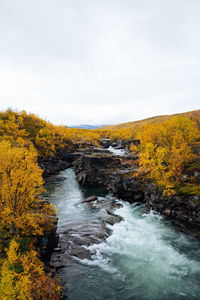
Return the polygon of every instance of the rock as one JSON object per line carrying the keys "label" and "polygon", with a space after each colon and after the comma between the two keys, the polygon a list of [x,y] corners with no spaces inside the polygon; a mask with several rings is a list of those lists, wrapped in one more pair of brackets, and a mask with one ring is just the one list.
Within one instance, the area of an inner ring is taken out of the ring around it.
{"label": "rock", "polygon": [[80,149],[79,151],[80,153],[85,155],[86,154],[96,154],[94,153],[101,154],[105,154],[103,153],[107,154],[105,153],[109,154],[110,152],[109,150],[101,149],[103,148],[94,147],[92,148]]}
{"label": "rock", "polygon": [[113,216],[108,217],[105,221],[107,223],[111,225],[113,225],[122,221],[122,217],[121,216],[117,216],[117,214],[115,217]]}
{"label": "rock", "polygon": [[136,191],[134,194],[134,200],[137,202],[143,202],[144,200],[144,192],[142,191]]}
{"label": "rock", "polygon": [[105,211],[105,215],[102,220],[89,221],[68,223],[59,227],[57,231],[59,238],[56,249],[54,247],[53,253],[51,257],[51,261],[50,265],[57,269],[67,267],[76,262],[77,262],[77,259],[91,259],[91,256],[94,255],[94,251],[89,250],[88,247],[92,245],[101,243],[106,240],[112,231],[105,225],[108,224],[113,225],[118,222],[122,221],[122,217],[114,213],[113,214],[113,210],[121,207],[122,203],[118,203],[109,198],[110,197],[100,200],[98,200],[97,196],[93,195],[93,196],[86,198],[83,203],[88,203],[88,205],[95,204],[94,208],[98,208]]}
{"label": "rock", "polygon": [[[81,185],[94,186],[103,186],[106,190],[110,192],[119,199],[125,200],[131,203],[135,203],[139,202],[146,203],[148,207],[150,207],[166,216],[168,216],[174,220],[183,221],[193,226],[200,226],[200,197],[194,196],[180,196],[176,195],[172,196],[163,196],[162,192],[162,188],[158,187],[155,183],[148,181],[144,182],[141,176],[133,176],[140,171],[138,165],[138,155],[130,155],[130,154],[119,157],[112,154],[104,153],[96,153],[91,151],[90,154],[83,155],[78,159],[74,165],[74,169],[78,180]],[[88,203],[88,205],[95,209],[100,207],[98,201],[94,200]],[[127,147],[127,141],[116,141],[115,147]],[[111,218],[107,221],[114,225],[114,220]],[[139,144],[139,140],[134,140],[135,145]]]}
{"label": "rock", "polygon": [[52,256],[51,257],[50,266],[56,268],[57,270],[65,267],[66,266],[70,266],[73,262],[74,261],[72,257],[66,253],[62,252],[58,254],[57,252],[53,252]]}
{"label": "rock", "polygon": [[124,146],[122,145],[118,145],[114,148],[120,150],[124,149]]}
{"label": "rock", "polygon": [[111,144],[110,139],[103,139],[101,142],[101,146],[104,148],[109,148]]}
{"label": "rock", "polygon": [[166,209],[162,211],[163,214],[167,216],[169,216],[171,212],[170,209]]}
{"label": "rock", "polygon": [[111,146],[114,148],[116,148],[118,144],[115,142],[116,143],[112,143]]}
{"label": "rock", "polygon": [[198,201],[200,198],[197,196],[193,196],[192,199],[193,197],[193,201]]}
{"label": "rock", "polygon": [[121,159],[126,160],[135,161],[139,159],[139,156],[136,154],[127,154],[129,155],[124,155],[120,156]]}
{"label": "rock", "polygon": [[82,185],[102,186],[102,181],[104,186],[105,182],[105,169],[111,169],[109,168],[115,169],[116,165],[120,165],[120,159],[110,154],[100,154],[94,153],[96,154],[86,155],[83,156],[75,163],[74,168],[75,172],[77,176],[78,182]]}
{"label": "rock", "polygon": [[123,206],[123,204],[114,202],[112,203],[111,204],[108,208],[108,211],[112,211],[116,209],[122,208]]}
{"label": "rock", "polygon": [[108,209],[106,209],[107,214],[111,216],[115,216],[113,217],[119,216],[113,213],[113,212]]}
{"label": "rock", "polygon": [[74,246],[72,250],[72,247],[70,250],[72,254],[73,252],[73,256],[74,256],[80,259],[89,259],[91,258],[91,254],[90,253],[88,249],[87,251],[87,249],[83,247],[79,247],[75,246],[75,248]]}
{"label": "rock", "polygon": [[57,247],[58,248],[54,248],[53,251],[56,252],[60,252],[61,250],[61,248]]}
{"label": "rock", "polygon": [[44,235],[37,237],[37,242],[36,247],[39,248],[41,259],[41,260],[47,264],[49,264],[49,263],[53,249],[54,249],[57,247],[59,238],[56,232],[56,226],[54,226],[54,228],[50,231],[46,231],[45,230]]}
{"label": "rock", "polygon": [[109,216],[110,217],[106,218],[105,222],[110,224],[111,225],[115,225],[113,224],[117,223],[121,222],[123,218],[120,216],[116,214],[115,214],[111,211],[107,209],[106,210],[106,211]]}
{"label": "rock", "polygon": [[95,196],[91,196],[85,199],[82,203],[92,202],[98,200],[97,196],[93,195]]}
{"label": "rock", "polygon": [[91,254],[87,247],[94,244],[98,244],[105,240],[110,234],[110,230],[106,227],[102,221],[94,221],[90,222],[81,223],[83,222],[71,223],[59,227],[57,232],[59,236],[58,246],[53,253],[51,257],[51,266],[57,268],[65,267],[74,262],[78,258],[80,259],[91,258],[92,252]]}
{"label": "rock", "polygon": [[46,177],[52,175],[60,173],[58,172],[60,171],[70,167],[71,165],[70,163],[59,158],[61,157],[58,156],[53,157],[43,158],[39,157],[38,159],[38,163],[40,167],[44,170],[43,175],[43,177]]}
{"label": "rock", "polygon": [[191,210],[196,210],[197,206],[196,204],[192,202],[188,202],[187,204],[187,208]]}

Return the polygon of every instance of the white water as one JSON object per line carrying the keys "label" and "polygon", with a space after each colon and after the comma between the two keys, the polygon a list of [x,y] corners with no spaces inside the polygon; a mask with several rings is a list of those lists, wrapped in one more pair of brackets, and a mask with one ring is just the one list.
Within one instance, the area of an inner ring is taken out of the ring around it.
{"label": "white water", "polygon": [[[90,247],[91,250],[96,250],[96,255],[93,256],[93,261],[84,261],[90,265],[96,265],[124,281],[129,287],[134,295],[141,299],[200,299],[200,254],[198,249],[199,245],[193,240],[167,226],[161,216],[153,212],[141,214],[141,208],[124,202],[124,207],[119,209],[116,213],[123,217],[124,221],[113,226],[113,232],[106,242],[101,244]],[[190,243],[194,243],[192,248]],[[194,251],[195,255],[189,251]],[[181,251],[182,248],[187,251]]]}
{"label": "white water", "polygon": [[121,156],[125,154],[125,150],[123,149],[117,149],[111,146],[107,149],[113,154],[119,156]]}
{"label": "white water", "polygon": [[[65,282],[69,282],[70,286],[67,299],[72,300],[130,300],[134,299],[141,300],[145,299],[152,300],[162,300],[191,299],[200,300],[200,257],[199,242],[188,236],[182,233],[159,215],[152,211],[148,212],[144,206],[131,205],[126,202],[122,202],[124,206],[115,212],[123,217],[123,221],[111,227],[112,233],[105,242],[98,245],[92,245],[89,249],[97,251],[91,260],[83,260],[77,265],[64,269],[62,275]],[[69,169],[60,173],[55,182],[50,184],[49,189],[49,196],[52,202],[56,204],[58,209],[59,226],[65,223],[84,220],[93,220],[97,218],[101,219],[103,212],[90,210],[81,204],[81,200],[85,197],[83,190],[78,184],[73,171]],[[71,281],[72,277],[76,279]]]}

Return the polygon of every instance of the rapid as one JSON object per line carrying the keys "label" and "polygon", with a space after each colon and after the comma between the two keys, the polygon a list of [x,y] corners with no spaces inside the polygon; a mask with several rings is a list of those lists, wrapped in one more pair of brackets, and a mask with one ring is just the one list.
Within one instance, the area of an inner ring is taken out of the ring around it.
{"label": "rapid", "polygon": [[[89,246],[89,250],[93,252],[92,259],[77,259],[76,263],[59,270],[64,284],[68,284],[69,288],[66,294],[66,299],[73,300],[98,300],[102,299],[117,300],[146,299],[150,300],[163,299],[169,300],[184,299],[200,299],[200,243],[192,237],[184,234],[177,227],[155,212],[147,210],[145,205],[130,204],[126,202],[118,200],[124,206],[114,211],[124,219],[121,222],[113,225],[107,225],[111,231],[110,236],[102,243]],[[101,189],[87,188],[79,186],[74,173],[73,169],[68,169],[53,177],[46,184],[47,193],[46,198],[57,206],[58,228],[67,223],[79,222],[86,221],[101,220],[104,213],[101,209],[92,210],[88,207],[81,204],[84,198],[91,195],[96,194],[100,200],[113,197]]]}

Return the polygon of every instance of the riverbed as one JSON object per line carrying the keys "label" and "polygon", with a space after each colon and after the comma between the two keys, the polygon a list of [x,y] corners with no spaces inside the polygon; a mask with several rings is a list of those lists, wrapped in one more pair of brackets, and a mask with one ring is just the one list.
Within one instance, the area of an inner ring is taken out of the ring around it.
{"label": "riverbed", "polygon": [[124,219],[121,222],[114,225],[106,225],[111,231],[110,236],[104,242],[90,246],[89,249],[93,254],[92,259],[77,259],[76,262],[59,271],[64,285],[68,284],[69,288],[66,294],[66,299],[71,300],[99,300],[104,299],[115,300],[150,299],[148,300],[164,299],[168,300],[185,299],[200,299],[200,243],[192,237],[180,232],[177,227],[153,211],[149,211],[144,205],[131,204],[114,198],[102,189],[87,188],[79,186],[74,173],[73,169],[68,169],[51,178],[46,185],[47,192],[46,197],[51,203],[55,204],[57,208],[58,224],[58,229],[64,225],[69,223],[101,220],[104,215],[104,211],[100,209],[93,209],[81,203],[85,198],[92,195],[97,195],[99,200],[112,199],[120,202],[124,206],[114,211]]}

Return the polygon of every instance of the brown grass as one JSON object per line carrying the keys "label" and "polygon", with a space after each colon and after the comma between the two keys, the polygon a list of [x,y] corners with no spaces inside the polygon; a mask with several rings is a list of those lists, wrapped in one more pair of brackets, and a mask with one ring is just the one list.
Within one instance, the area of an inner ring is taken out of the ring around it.
{"label": "brown grass", "polygon": [[107,126],[102,129],[121,129],[125,128],[128,129],[147,124],[152,124],[164,122],[166,120],[168,120],[175,116],[181,115],[187,117],[196,122],[200,128],[200,110],[195,110],[193,111],[170,115],[157,116],[137,121],[130,122]]}

